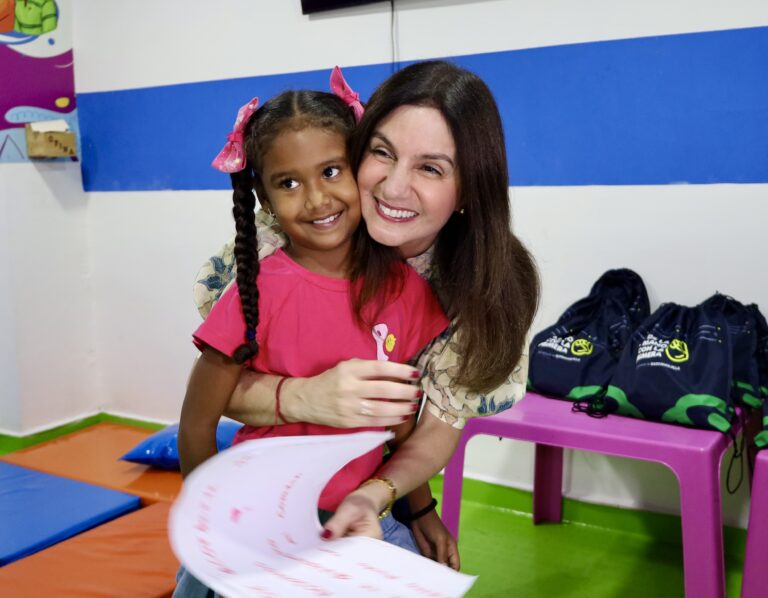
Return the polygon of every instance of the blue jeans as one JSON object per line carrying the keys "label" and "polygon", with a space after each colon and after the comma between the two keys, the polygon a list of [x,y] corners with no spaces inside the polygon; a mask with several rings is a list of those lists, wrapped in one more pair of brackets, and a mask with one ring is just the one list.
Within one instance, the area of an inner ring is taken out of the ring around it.
{"label": "blue jeans", "polygon": [[[415,542],[412,532],[408,527],[396,520],[390,513],[380,523],[384,541],[412,552],[418,555],[421,554]],[[217,598],[217,594],[194,577],[182,566],[179,570],[176,577],[177,585],[172,598]]]}

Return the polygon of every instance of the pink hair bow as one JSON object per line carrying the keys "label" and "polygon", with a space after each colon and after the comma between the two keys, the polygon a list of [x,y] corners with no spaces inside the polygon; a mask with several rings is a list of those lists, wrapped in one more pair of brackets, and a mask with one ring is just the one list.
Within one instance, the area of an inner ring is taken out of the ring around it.
{"label": "pink hair bow", "polygon": [[359,94],[351,89],[345,80],[339,67],[335,65],[330,78],[330,86],[333,93],[342,99],[352,109],[356,123],[358,123],[362,117],[365,109],[359,99]]}
{"label": "pink hair bow", "polygon": [[256,97],[240,108],[231,133],[227,134],[227,142],[212,162],[212,166],[219,171],[226,173],[232,173],[241,171],[245,168],[246,162],[243,146],[244,129],[253,113],[257,110],[259,102],[258,97]]}

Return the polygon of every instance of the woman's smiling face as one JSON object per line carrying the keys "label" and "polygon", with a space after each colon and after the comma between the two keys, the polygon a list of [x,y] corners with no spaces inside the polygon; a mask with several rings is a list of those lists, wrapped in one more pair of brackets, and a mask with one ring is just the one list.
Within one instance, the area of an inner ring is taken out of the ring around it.
{"label": "woman's smiling face", "polygon": [[362,213],[370,236],[382,244],[399,248],[405,258],[421,254],[432,245],[439,232],[457,208],[458,194],[458,175],[454,140],[446,121],[436,108],[406,105],[398,108],[381,120],[371,136],[357,176],[360,193]]}

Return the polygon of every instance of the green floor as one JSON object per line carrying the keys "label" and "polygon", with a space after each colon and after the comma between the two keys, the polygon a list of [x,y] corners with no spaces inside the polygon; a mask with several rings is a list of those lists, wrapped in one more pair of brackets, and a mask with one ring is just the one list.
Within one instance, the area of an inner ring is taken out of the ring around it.
{"label": "green floor", "polygon": [[[459,546],[463,572],[480,576],[467,597],[474,598],[520,597],[669,598],[684,596],[679,518],[566,501],[564,507],[564,523],[533,526],[530,513],[531,499],[529,493],[466,480],[461,516]],[[737,598],[740,591],[744,535],[742,530],[725,529],[727,596]],[[439,480],[432,485],[437,496],[440,488]]]}

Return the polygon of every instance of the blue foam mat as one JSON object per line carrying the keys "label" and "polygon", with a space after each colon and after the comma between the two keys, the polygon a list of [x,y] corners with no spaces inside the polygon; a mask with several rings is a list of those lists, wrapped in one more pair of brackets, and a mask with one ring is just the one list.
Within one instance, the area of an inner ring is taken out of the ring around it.
{"label": "blue foam mat", "polygon": [[140,498],[131,495],[81,482],[43,473],[7,463],[0,462],[0,566],[10,563],[140,507]]}

